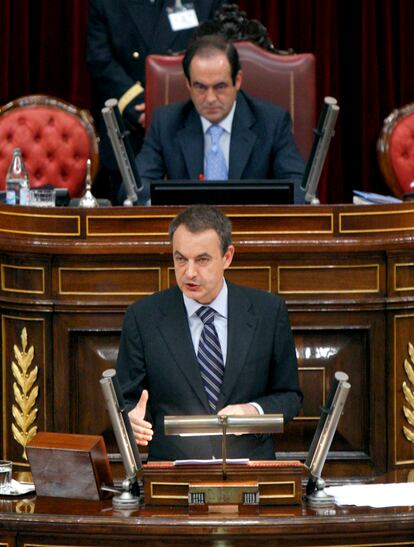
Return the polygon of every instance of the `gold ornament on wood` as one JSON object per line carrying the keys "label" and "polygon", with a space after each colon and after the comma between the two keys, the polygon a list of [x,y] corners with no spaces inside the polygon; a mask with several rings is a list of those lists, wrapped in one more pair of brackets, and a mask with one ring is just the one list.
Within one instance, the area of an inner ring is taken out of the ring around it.
{"label": "gold ornament on wood", "polygon": [[12,404],[12,412],[15,423],[11,426],[14,439],[23,447],[22,457],[27,461],[26,446],[33,438],[37,432],[37,426],[33,425],[37,416],[38,409],[34,407],[38,395],[39,387],[35,385],[38,375],[38,368],[36,365],[30,370],[34,357],[34,348],[32,345],[26,352],[27,344],[27,333],[26,328],[23,328],[21,334],[21,349],[14,345],[14,352],[16,363],[14,360],[11,366],[13,375],[16,381],[13,384],[13,391],[16,404]]}
{"label": "gold ornament on wood", "polygon": [[[408,423],[408,425],[414,428],[414,356],[414,345],[409,341],[408,346],[409,359],[405,359],[404,364],[404,368],[410,385],[405,381],[403,382],[402,387],[403,392],[407,406],[403,406],[404,415]],[[407,426],[403,426],[403,432],[407,440],[414,444],[414,430]]]}

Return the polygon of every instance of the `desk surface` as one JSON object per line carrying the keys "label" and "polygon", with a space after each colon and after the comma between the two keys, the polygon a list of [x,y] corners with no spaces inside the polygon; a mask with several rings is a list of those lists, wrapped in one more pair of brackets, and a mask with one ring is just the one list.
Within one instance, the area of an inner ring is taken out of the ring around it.
{"label": "desk surface", "polygon": [[[7,539],[6,545],[20,545],[17,540],[27,545],[90,545],[91,537],[95,545],[132,545],[139,541],[141,545],[185,545],[197,541],[197,545],[280,545],[394,545],[412,545],[414,538],[414,507],[406,507],[379,509],[348,507],[334,507],[320,510],[312,509],[304,505],[260,508],[244,514],[234,512],[222,513],[190,514],[188,509],[175,507],[150,508],[144,507],[137,510],[124,512],[113,510],[110,501],[98,502],[53,498],[30,498],[9,500],[0,497],[0,545]],[[389,473],[385,480],[392,481],[407,478],[407,472]]]}

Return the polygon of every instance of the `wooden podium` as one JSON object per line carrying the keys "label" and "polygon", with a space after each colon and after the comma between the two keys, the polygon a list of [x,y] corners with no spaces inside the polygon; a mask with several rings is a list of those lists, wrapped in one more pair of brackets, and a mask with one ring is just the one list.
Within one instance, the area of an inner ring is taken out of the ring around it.
{"label": "wooden podium", "polygon": [[241,506],[250,505],[295,505],[301,503],[302,493],[302,487],[301,483],[304,469],[304,465],[298,461],[289,462],[283,461],[252,461],[246,464],[227,464],[227,479],[223,479],[221,464],[181,465],[176,465],[172,462],[159,462],[149,463],[144,466],[144,496],[146,505],[168,505],[205,507],[209,505],[232,504]]}

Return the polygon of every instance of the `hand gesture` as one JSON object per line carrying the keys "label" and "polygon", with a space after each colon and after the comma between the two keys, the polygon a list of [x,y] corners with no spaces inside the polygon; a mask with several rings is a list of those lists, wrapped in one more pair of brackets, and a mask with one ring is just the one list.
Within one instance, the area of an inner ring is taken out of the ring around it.
{"label": "hand gesture", "polygon": [[145,420],[146,408],[149,395],[147,390],[143,390],[140,398],[136,406],[128,413],[135,439],[138,445],[147,446],[148,442],[152,440],[153,433],[152,424]]}

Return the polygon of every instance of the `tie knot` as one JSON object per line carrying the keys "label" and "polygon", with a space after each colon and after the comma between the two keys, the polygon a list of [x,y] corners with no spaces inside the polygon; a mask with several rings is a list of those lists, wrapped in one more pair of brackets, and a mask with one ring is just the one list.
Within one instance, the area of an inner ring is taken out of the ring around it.
{"label": "tie knot", "polygon": [[214,318],[215,314],[215,310],[208,306],[202,306],[197,310],[197,314],[204,324],[209,324],[213,323]]}
{"label": "tie knot", "polygon": [[210,133],[212,142],[213,145],[217,145],[224,131],[224,128],[219,125],[214,124],[209,127],[208,132]]}

